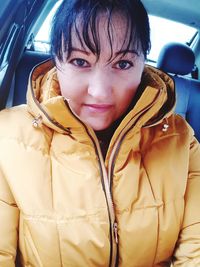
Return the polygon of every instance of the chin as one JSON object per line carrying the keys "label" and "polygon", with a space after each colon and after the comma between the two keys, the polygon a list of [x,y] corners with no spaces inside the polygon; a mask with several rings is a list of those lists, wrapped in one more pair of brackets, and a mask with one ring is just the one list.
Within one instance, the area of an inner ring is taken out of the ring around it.
{"label": "chin", "polygon": [[111,126],[114,120],[110,118],[108,120],[108,118],[103,119],[98,117],[94,118],[94,117],[92,118],[88,118],[84,120],[82,120],[85,124],[92,128],[95,131],[101,131],[105,130]]}
{"label": "chin", "polygon": [[87,124],[95,131],[99,131],[106,130],[108,127],[109,129],[109,127],[111,124],[112,123],[108,124],[104,124],[100,125],[99,123],[99,125],[90,123]]}
{"label": "chin", "polygon": [[91,125],[90,127],[95,131],[101,131],[107,129],[109,126],[102,127],[94,126]]}

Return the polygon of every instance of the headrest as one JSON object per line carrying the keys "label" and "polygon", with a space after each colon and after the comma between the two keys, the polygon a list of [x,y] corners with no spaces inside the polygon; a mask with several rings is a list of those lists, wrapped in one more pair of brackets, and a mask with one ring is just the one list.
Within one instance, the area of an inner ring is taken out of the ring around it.
{"label": "headrest", "polygon": [[191,73],[194,67],[195,61],[195,56],[192,50],[189,46],[183,44],[177,43],[169,43],[162,48],[158,58],[157,64],[157,68],[158,68],[166,72],[174,74],[185,75]]}

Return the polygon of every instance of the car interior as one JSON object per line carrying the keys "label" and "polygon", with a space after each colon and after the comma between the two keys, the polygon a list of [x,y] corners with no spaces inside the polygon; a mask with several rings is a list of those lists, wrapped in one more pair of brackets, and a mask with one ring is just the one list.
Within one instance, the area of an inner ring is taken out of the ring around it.
{"label": "car interior", "polygon": [[200,80],[192,77],[187,77],[187,75],[193,75],[193,71],[195,68],[195,56],[192,50],[189,46],[183,44],[177,43],[169,43],[163,47],[159,55],[157,63],[157,67],[165,72],[170,74],[173,78],[176,88],[176,105],[175,112],[185,118],[188,122],[193,128],[195,132],[197,139],[200,140],[200,122],[198,114],[200,113]]}
{"label": "car interior", "polygon": [[[42,24],[47,16],[53,8],[56,2],[61,2],[61,0],[57,1],[53,0],[36,0],[32,1],[26,0],[16,0],[14,5],[12,0],[9,0],[4,3],[0,2],[0,23],[1,27],[0,36],[0,109],[26,103],[26,91],[29,75],[33,67],[39,63],[50,58],[50,51],[39,51],[35,48],[34,39]],[[183,43],[172,40],[162,47],[160,47],[159,54],[156,60],[152,61],[147,59],[147,64],[152,64],[170,75],[173,79],[175,84],[177,101],[174,111],[184,117],[193,128],[195,133],[196,138],[200,141],[200,79],[199,75],[200,63],[200,0],[142,0],[149,14],[159,17],[182,23],[195,29],[195,33],[189,41]],[[184,31],[179,33],[184,35]],[[151,42],[154,43],[154,38]]]}

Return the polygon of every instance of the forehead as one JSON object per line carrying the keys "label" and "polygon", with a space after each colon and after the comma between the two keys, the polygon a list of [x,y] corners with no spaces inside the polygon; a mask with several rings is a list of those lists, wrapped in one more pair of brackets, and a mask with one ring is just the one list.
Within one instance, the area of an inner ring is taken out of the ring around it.
{"label": "forehead", "polygon": [[128,45],[130,37],[130,33],[131,29],[129,21],[123,14],[114,13],[110,16],[105,13],[99,13],[93,22],[89,23],[87,28],[83,28],[86,26],[83,22],[84,18],[78,17],[76,21],[75,25],[72,29],[71,35],[72,37],[72,45],[88,47],[85,41],[85,36],[87,36],[91,43],[97,42],[101,47],[106,46],[108,47],[110,43],[113,49],[117,49],[119,50]]}

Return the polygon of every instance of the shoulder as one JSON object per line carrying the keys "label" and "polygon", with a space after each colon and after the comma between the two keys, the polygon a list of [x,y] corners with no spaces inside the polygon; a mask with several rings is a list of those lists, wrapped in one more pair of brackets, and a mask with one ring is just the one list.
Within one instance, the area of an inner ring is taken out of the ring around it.
{"label": "shoulder", "polygon": [[21,105],[19,106],[13,107],[9,109],[5,109],[0,112],[0,126],[1,124],[0,138],[7,137],[13,137],[18,135],[22,129],[27,128],[30,123],[31,125],[31,122],[32,116],[27,112],[26,105]]}
{"label": "shoulder", "polygon": [[23,122],[28,118],[30,119],[32,117],[27,111],[27,105],[23,104],[23,105],[16,106],[11,108],[3,109],[5,110],[0,111],[0,123],[3,124],[9,125],[10,123],[10,122],[18,124],[19,122]]}
{"label": "shoulder", "polygon": [[178,133],[183,134],[183,133],[185,134],[194,135],[194,132],[192,128],[189,124],[181,115],[177,114],[172,114],[169,118],[169,122],[170,122],[174,130]]}
{"label": "shoulder", "polygon": [[167,119],[169,126],[169,130],[166,134],[166,136],[171,135],[171,136],[175,136],[178,138],[184,143],[184,141],[188,143],[189,141],[189,144],[194,135],[194,131],[187,121],[180,115],[178,114],[173,114]]}
{"label": "shoulder", "polygon": [[[152,126],[144,127],[142,130],[142,137],[141,144],[143,148],[147,149],[153,145],[158,145],[162,151],[164,149],[166,150],[171,145],[173,145],[174,149],[176,147],[185,147],[187,150],[190,146],[191,141],[194,137],[194,132],[190,125],[188,124],[186,120],[179,115],[175,114],[173,114],[166,118],[164,119],[157,124]],[[167,127],[165,130],[165,125],[167,125]]]}
{"label": "shoulder", "polygon": [[4,110],[0,112],[0,126],[1,124],[0,138],[6,137],[10,138],[15,137],[20,137],[24,132],[32,129],[32,122],[33,118],[31,114],[27,111],[27,106],[25,105],[19,105],[21,106],[16,106],[8,109],[4,109]]}
{"label": "shoulder", "polygon": [[0,126],[1,124],[0,131],[0,143],[4,142],[5,143],[15,142],[23,144],[26,147],[30,146],[36,148],[34,149],[39,149],[46,150],[49,142],[51,133],[45,126],[40,127],[40,129],[35,129],[33,126],[33,122],[34,118],[28,111],[26,105],[22,105],[14,107],[7,109],[0,112]]}

